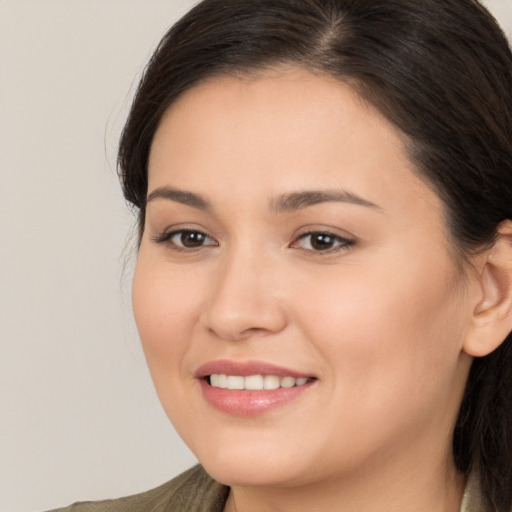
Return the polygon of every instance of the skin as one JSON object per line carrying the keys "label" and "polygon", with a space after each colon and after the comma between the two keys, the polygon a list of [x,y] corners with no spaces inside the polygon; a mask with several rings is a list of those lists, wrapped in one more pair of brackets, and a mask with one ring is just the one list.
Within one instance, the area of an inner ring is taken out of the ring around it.
{"label": "skin", "polygon": [[[252,77],[216,77],[184,93],[164,115],[153,141],[149,165],[149,194],[164,187],[194,193],[210,205],[183,204],[183,198],[154,197],[147,203],[146,222],[133,282],[133,308],[147,360],[162,405],[180,435],[213,477],[233,488],[225,510],[250,511],[458,511],[465,479],[456,472],[451,453],[451,435],[471,361],[464,347],[471,335],[476,305],[483,299],[479,280],[462,275],[445,223],[440,199],[416,173],[407,156],[402,134],[356,95],[350,87],[328,77],[297,69],[280,69]],[[218,359],[265,361],[317,377],[313,385],[293,401],[256,417],[242,418],[220,412],[206,403],[194,373],[203,363]],[[374,206],[346,201],[327,201],[288,210],[272,208],[283,195],[313,190],[349,192]],[[163,235],[182,229],[205,233],[203,246],[183,248],[179,234],[163,242]],[[332,232],[335,243],[328,251],[315,249],[309,232]]]}

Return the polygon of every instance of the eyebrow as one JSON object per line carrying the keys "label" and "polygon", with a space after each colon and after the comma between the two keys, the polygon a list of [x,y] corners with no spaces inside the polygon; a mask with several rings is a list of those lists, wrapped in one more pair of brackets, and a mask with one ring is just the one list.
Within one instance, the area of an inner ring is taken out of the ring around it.
{"label": "eyebrow", "polygon": [[271,209],[276,213],[281,213],[297,211],[317,204],[329,202],[338,202],[352,204],[372,208],[381,209],[379,206],[351,192],[342,190],[318,190],[316,191],[307,191],[285,194],[272,202]]}
{"label": "eyebrow", "polygon": [[152,191],[147,197],[146,201],[148,203],[158,198],[167,199],[173,201],[199,209],[207,211],[212,209],[211,204],[205,199],[199,195],[186,191],[184,191],[165,186],[163,187],[159,187]]}
{"label": "eyebrow", "polygon": [[[285,213],[301,210],[319,204],[329,202],[336,202],[352,204],[377,209],[382,209],[377,205],[351,192],[342,190],[313,190],[285,194],[270,202],[270,209],[274,214]],[[147,203],[159,198],[170,200],[205,211],[209,211],[213,209],[211,204],[203,197],[197,194],[191,192],[179,190],[171,187],[164,186],[154,189],[147,197]]]}

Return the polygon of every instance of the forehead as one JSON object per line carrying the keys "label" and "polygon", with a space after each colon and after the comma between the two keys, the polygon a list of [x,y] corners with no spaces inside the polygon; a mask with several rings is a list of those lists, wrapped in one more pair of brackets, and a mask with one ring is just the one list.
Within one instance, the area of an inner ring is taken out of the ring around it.
{"label": "forehead", "polygon": [[[355,91],[348,83],[341,81],[325,73],[313,73],[302,68],[278,67],[247,74],[213,76],[200,82],[184,92],[172,103],[163,116],[155,137],[161,132],[162,125],[180,124],[180,131],[187,125],[187,121],[194,123],[199,120],[203,123],[193,127],[199,131],[206,121],[216,122],[219,128],[230,129],[229,122],[235,121],[240,128],[244,127],[241,121],[246,120],[248,124],[256,128],[259,121],[267,125],[289,127],[292,122],[295,129],[306,126],[311,130],[321,127],[339,129],[343,126],[370,123],[392,144],[402,145],[407,140],[404,134],[391,124],[372,106],[359,95]],[[289,131],[280,133],[280,139],[284,140]],[[290,135],[297,139],[298,131]],[[227,122],[223,127],[222,121]]]}
{"label": "forehead", "polygon": [[[418,177],[406,151],[406,139],[400,131],[364,100],[348,85],[324,74],[314,74],[301,69],[272,69],[253,76],[220,76],[209,79],[186,91],[165,113],[153,141],[149,165],[149,189],[169,184],[179,188],[198,188],[205,192],[234,195],[238,189],[242,194],[241,181],[254,182],[254,192],[264,186],[268,192],[287,192],[287,188],[323,188],[335,185],[369,194],[368,200],[379,204],[380,196],[392,191],[398,200],[408,200],[411,194],[422,194],[437,205],[437,198],[431,189]],[[204,185],[209,181],[211,185],[207,192]]]}

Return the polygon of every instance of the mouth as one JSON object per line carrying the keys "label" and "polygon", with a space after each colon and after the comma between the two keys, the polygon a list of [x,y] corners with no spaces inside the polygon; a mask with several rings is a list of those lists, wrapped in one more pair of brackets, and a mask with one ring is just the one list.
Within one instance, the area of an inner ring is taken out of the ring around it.
{"label": "mouth", "polygon": [[275,390],[281,388],[290,388],[303,386],[315,379],[312,377],[302,377],[296,378],[292,376],[266,375],[258,374],[246,376],[222,374],[211,374],[206,377],[206,381],[211,387],[230,390],[245,390],[252,391]]}
{"label": "mouth", "polygon": [[203,396],[208,404],[219,411],[230,415],[250,417],[266,413],[278,407],[294,402],[316,383],[318,379],[314,376],[262,362],[239,362],[223,360],[207,363],[198,369],[195,376],[199,381]]}

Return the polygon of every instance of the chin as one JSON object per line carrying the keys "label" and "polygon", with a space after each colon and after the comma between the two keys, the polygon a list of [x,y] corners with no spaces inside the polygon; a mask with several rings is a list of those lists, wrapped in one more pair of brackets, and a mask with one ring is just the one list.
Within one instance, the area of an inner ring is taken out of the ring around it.
{"label": "chin", "polygon": [[225,485],[246,487],[271,486],[283,484],[297,477],[297,471],[303,464],[290,463],[290,461],[297,461],[297,450],[288,450],[280,438],[269,439],[262,433],[259,440],[252,435],[242,436],[233,435],[225,436],[219,436],[218,430],[216,435],[212,431],[209,436],[203,435],[196,437],[192,443],[188,443],[197,458],[209,475]]}
{"label": "chin", "polygon": [[298,478],[291,463],[281,464],[277,461],[267,460],[267,458],[257,457],[253,457],[251,461],[235,459],[229,456],[223,457],[219,457],[216,461],[205,460],[202,464],[206,471],[216,480],[228,486],[245,487],[268,487],[288,485]]}
{"label": "chin", "polygon": [[292,487],[312,483],[322,470],[314,466],[323,458],[313,457],[314,450],[308,451],[305,446],[299,446],[294,442],[287,446],[285,441],[279,436],[273,439],[266,438],[258,440],[248,438],[243,442],[239,439],[230,443],[224,442],[207,446],[195,451],[196,456],[205,469],[215,480],[232,487]]}

